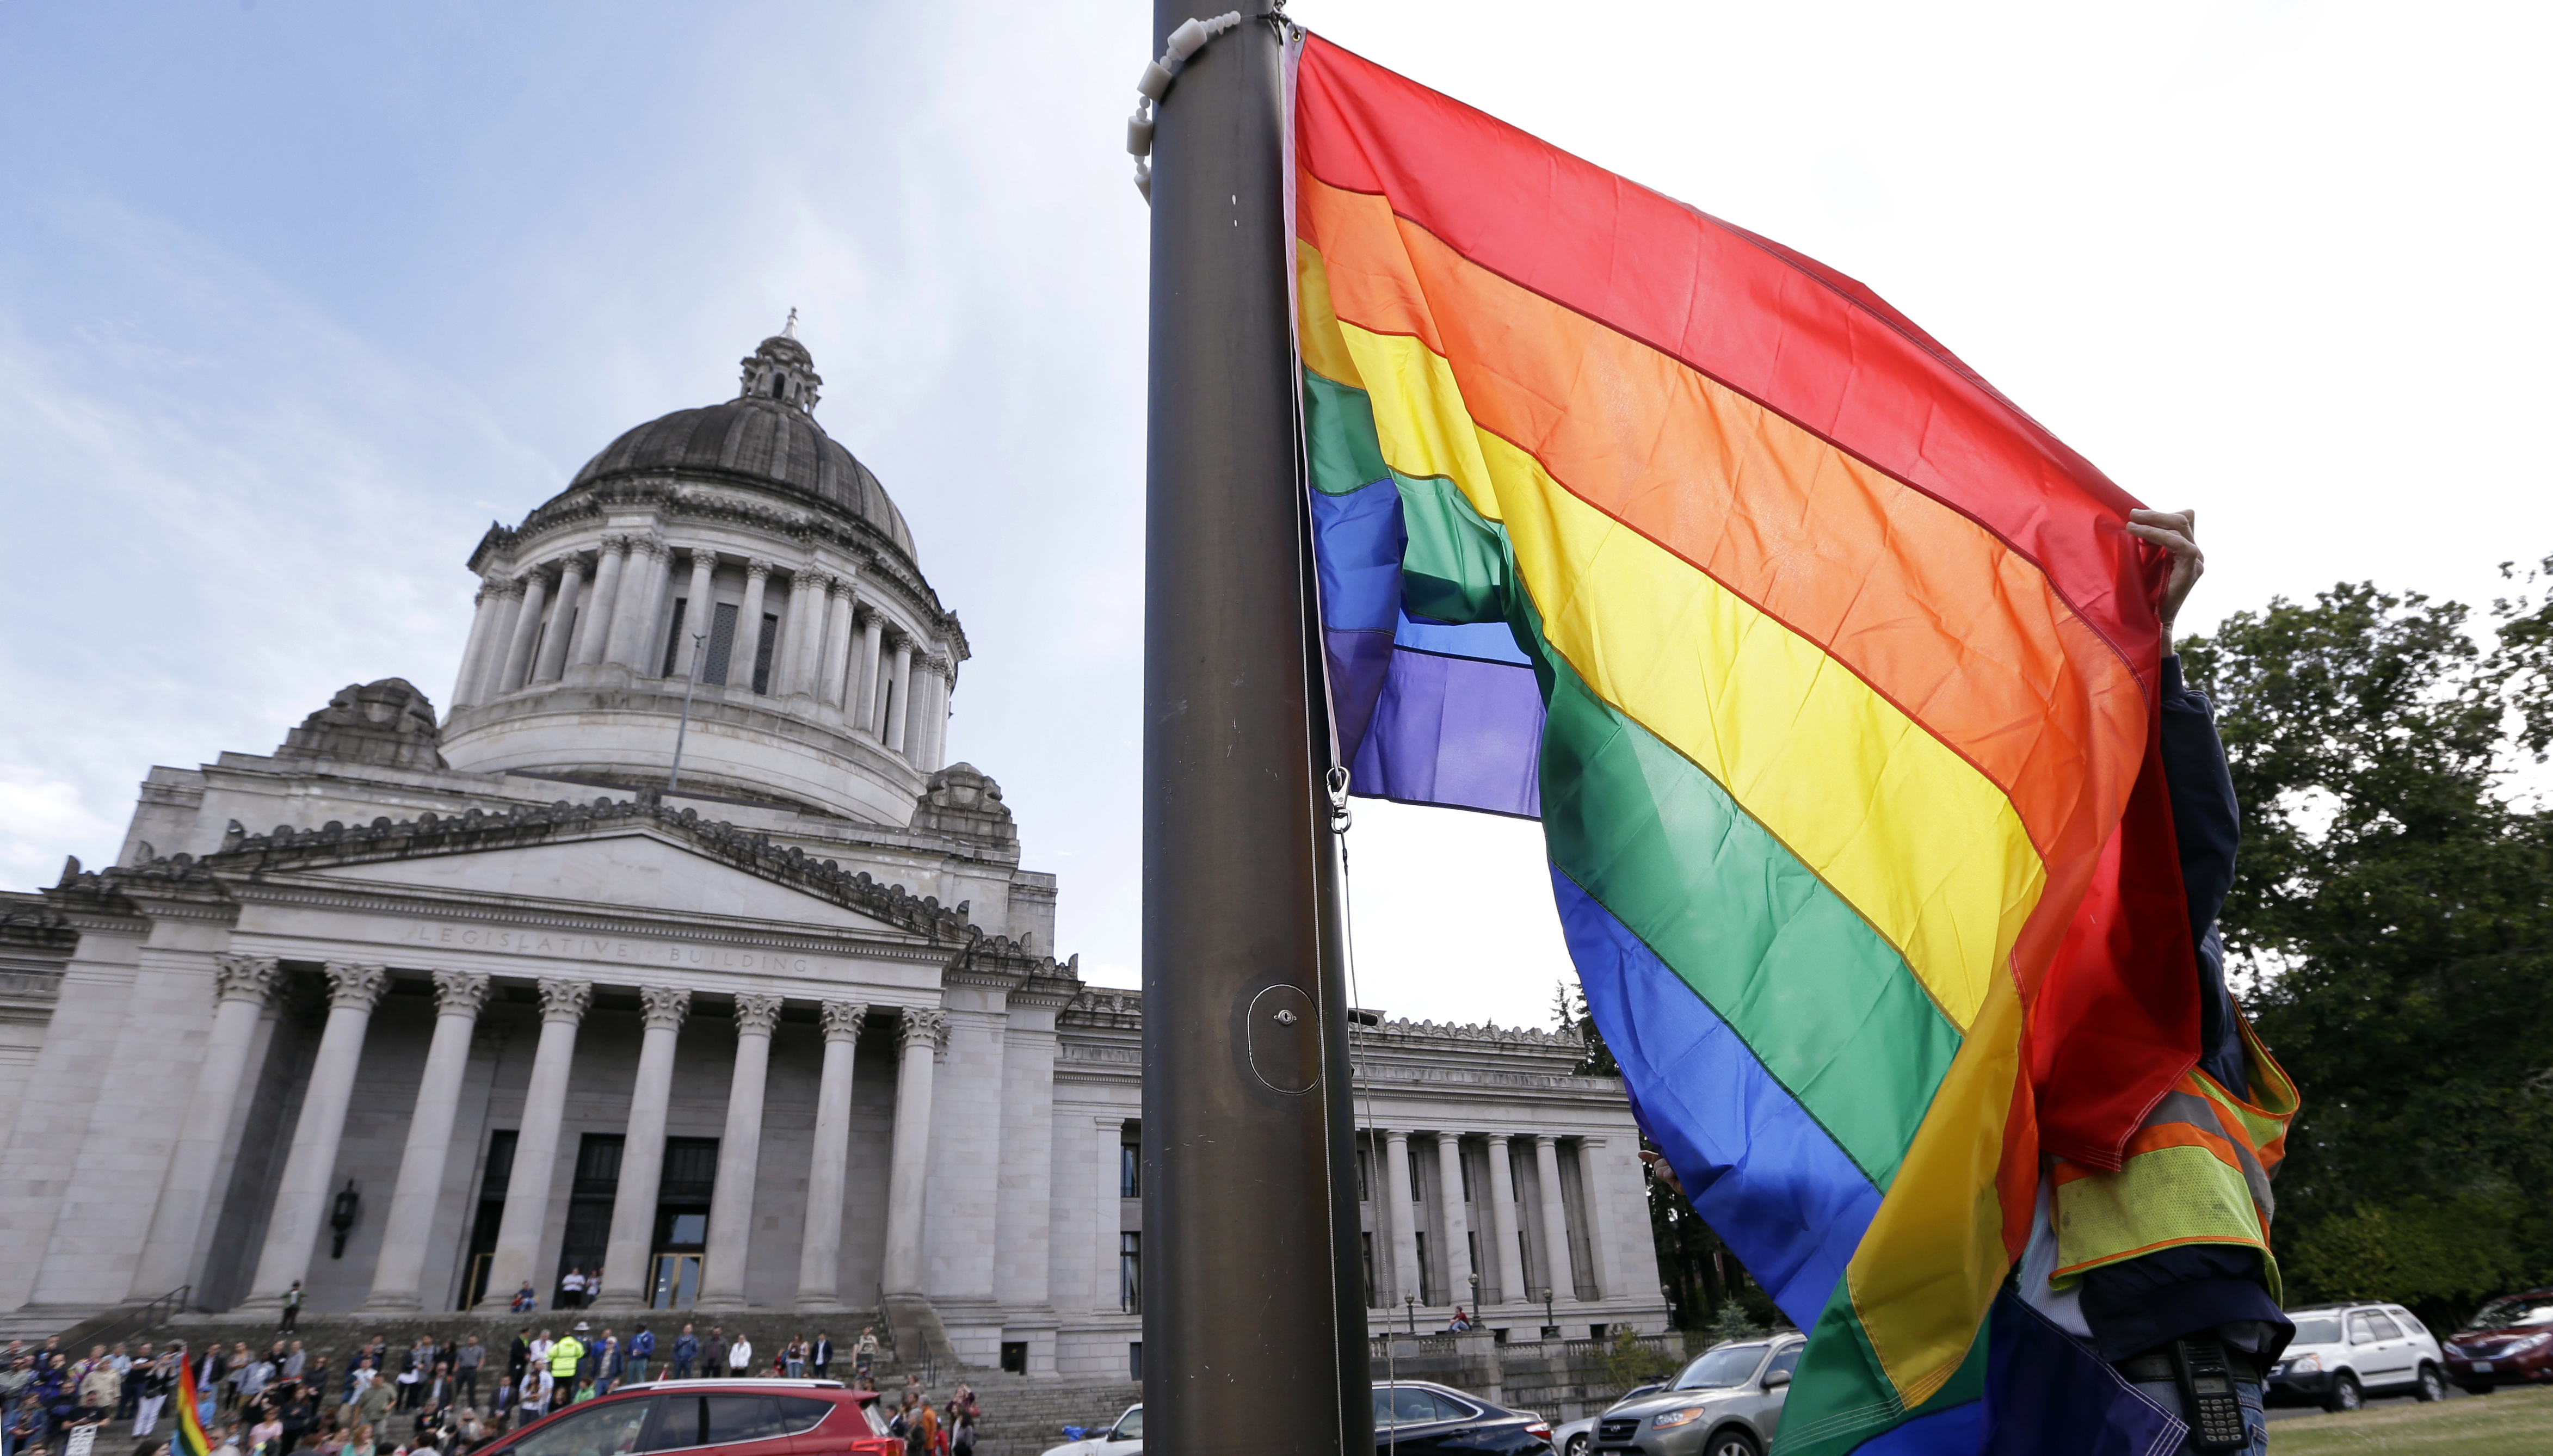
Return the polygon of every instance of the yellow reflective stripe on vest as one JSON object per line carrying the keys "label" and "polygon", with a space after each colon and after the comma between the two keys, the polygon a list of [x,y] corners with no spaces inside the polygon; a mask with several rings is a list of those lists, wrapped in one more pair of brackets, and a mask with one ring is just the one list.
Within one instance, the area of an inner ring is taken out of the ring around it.
{"label": "yellow reflective stripe on vest", "polygon": [[2102,1173],[2059,1159],[2053,1170],[2058,1261],[2051,1285],[2068,1287],[2085,1271],[2178,1245],[2216,1242],[2259,1250],[2270,1294],[2280,1298],[2281,1285],[2268,1236],[2275,1208],[2269,1177],[2282,1155],[2285,1130],[2299,1103],[2294,1085],[2237,1013],[2253,1074],[2252,1101],[2236,1097],[2204,1073],[2192,1070],[2159,1101],[2128,1145],[2128,1155],[2117,1173]]}

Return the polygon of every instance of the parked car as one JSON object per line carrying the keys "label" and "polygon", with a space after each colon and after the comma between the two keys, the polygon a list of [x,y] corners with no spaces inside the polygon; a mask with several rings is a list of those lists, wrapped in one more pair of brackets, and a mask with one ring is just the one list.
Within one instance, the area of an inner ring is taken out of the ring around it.
{"label": "parked car", "polygon": [[[1483,1456],[1551,1456],[1550,1427],[1534,1412],[1510,1410],[1464,1392],[1431,1383],[1404,1381],[1396,1385],[1378,1383],[1373,1390],[1377,1452],[1419,1456],[1433,1452],[1479,1453]],[[1141,1456],[1144,1408],[1139,1404],[1129,1407],[1108,1431],[1052,1448],[1044,1456]]]}
{"label": "parked car", "polygon": [[[1552,1443],[1559,1456],[1584,1456],[1592,1444],[1596,1427],[1604,1412],[1600,1412],[1553,1428]],[[1634,1387],[1615,1400],[1607,1410],[1666,1388],[1662,1383],[1651,1383]]]}
{"label": "parked car", "polygon": [[2444,1355],[2450,1377],[2471,1394],[2485,1394],[2499,1386],[2553,1381],[2553,1288],[2540,1288],[2489,1301],[2446,1345]]}
{"label": "parked car", "polygon": [[1403,1381],[1393,1384],[1377,1383],[1373,1393],[1377,1451],[1396,1453],[1464,1452],[1499,1456],[1552,1456],[1551,1428],[1537,1413],[1498,1406],[1477,1396],[1432,1383]]}
{"label": "parked car", "polygon": [[1785,1331],[1767,1338],[1722,1343],[1695,1358],[1664,1390],[1618,1403],[1599,1418],[1594,1453],[1636,1450],[1643,1456],[1762,1456],[1772,1443],[1794,1370],[1807,1342],[1797,1331]]}
{"label": "parked car", "polygon": [[1143,1433],[1143,1405],[1139,1402],[1126,1408],[1112,1425],[1099,1432],[1073,1435],[1078,1428],[1067,1427],[1065,1444],[1051,1448],[1043,1456],[1141,1456]]}
{"label": "parked car", "polygon": [[2442,1352],[2436,1339],[2417,1318],[2396,1304],[2351,1303],[2289,1311],[2297,1332],[2268,1377],[2264,1393],[2267,1403],[2318,1403],[2334,1411],[2358,1409],[2369,1393],[2413,1394],[2423,1400],[2441,1400],[2447,1394]]}
{"label": "parked car", "polygon": [[853,1391],[834,1381],[747,1379],[636,1384],[617,1388],[605,1397],[571,1406],[484,1446],[476,1456],[637,1456],[641,1453],[684,1451],[719,1456],[901,1456],[902,1443],[889,1435],[875,1408],[878,1393]]}

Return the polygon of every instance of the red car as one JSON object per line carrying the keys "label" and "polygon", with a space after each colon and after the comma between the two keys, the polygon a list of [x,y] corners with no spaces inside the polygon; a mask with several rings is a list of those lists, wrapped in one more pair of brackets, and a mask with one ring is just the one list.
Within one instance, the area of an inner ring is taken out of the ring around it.
{"label": "red car", "polygon": [[2500,1385],[2535,1384],[2553,1381],[2553,1288],[2541,1288],[2490,1301],[2443,1348],[2450,1378],[2470,1393],[2483,1394]]}
{"label": "red car", "polygon": [[852,1390],[832,1381],[747,1379],[631,1385],[558,1412],[483,1447],[477,1456],[621,1456],[681,1452],[689,1456],[901,1456],[902,1442],[888,1435],[875,1407],[878,1393]]}

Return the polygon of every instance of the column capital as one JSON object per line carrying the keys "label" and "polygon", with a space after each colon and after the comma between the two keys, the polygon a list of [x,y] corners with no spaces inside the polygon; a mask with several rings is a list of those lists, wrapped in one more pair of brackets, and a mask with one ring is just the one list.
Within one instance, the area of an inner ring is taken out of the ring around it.
{"label": "column capital", "polygon": [[757,557],[748,557],[745,566],[748,582],[767,579],[776,566],[773,561]]}
{"label": "column capital", "polygon": [[215,983],[215,1002],[231,1000],[249,1001],[264,1006],[271,1001],[280,973],[279,961],[275,958],[223,952],[216,956]]}
{"label": "column capital", "polygon": [[768,995],[742,994],[735,997],[733,1014],[738,1037],[755,1035],[767,1038],[772,1034],[782,1008],[782,998]]}
{"label": "column capital", "polygon": [[631,549],[634,554],[670,559],[674,553],[674,548],[661,540],[651,536],[637,536],[631,538]]}
{"label": "column capital", "polygon": [[331,1007],[371,1011],[388,984],[388,967],[380,964],[329,962],[323,968],[330,985],[329,999]]}
{"label": "column capital", "polygon": [[948,1029],[946,1011],[937,1008],[906,1007],[902,1009],[899,1030],[899,1050],[910,1051],[916,1044],[927,1044],[936,1051],[945,1048]]}
{"label": "column capital", "polygon": [[706,547],[685,548],[692,568],[696,570],[706,567],[714,570],[718,559],[718,553],[715,549]]}
{"label": "column capital", "polygon": [[636,538],[626,533],[610,533],[602,536],[598,550],[605,554],[625,554],[632,546]]}
{"label": "column capital", "polygon": [[1557,1135],[1545,1133],[1535,1133],[1529,1135],[1538,1150],[1547,1147],[1556,1149],[1559,1139]]}
{"label": "column capital", "polygon": [[491,583],[491,587],[501,597],[521,597],[526,591],[535,573],[528,571],[498,579]]}
{"label": "column capital", "polygon": [[828,1001],[821,1004],[820,1013],[826,1041],[856,1041],[864,1025],[869,1008],[864,1003],[845,1001]]}
{"label": "column capital", "polygon": [[645,1027],[649,1030],[677,1030],[687,1017],[691,996],[690,989],[681,987],[648,986],[639,989]]}
{"label": "column capital", "polygon": [[491,978],[483,973],[447,969],[434,971],[432,977],[436,990],[438,1015],[459,1016],[475,1020],[482,1010],[490,989]]}
{"label": "column capital", "polygon": [[542,1020],[577,1025],[590,1009],[594,986],[589,981],[558,977],[543,977],[536,983],[542,1006]]}
{"label": "column capital", "polygon": [[1410,1136],[1408,1130],[1394,1129],[1384,1129],[1383,1133],[1388,1143],[1394,1144],[1405,1144]]}

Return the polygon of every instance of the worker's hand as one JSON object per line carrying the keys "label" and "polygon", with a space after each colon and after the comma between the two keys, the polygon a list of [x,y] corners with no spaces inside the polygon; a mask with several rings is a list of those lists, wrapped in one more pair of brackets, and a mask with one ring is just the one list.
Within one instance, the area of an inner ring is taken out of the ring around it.
{"label": "worker's hand", "polygon": [[2171,572],[2159,608],[2167,651],[2177,611],[2205,570],[2204,555],[2195,542],[2194,509],[2165,512],[2139,508],[2130,512],[2127,530],[2140,539],[2164,549],[2173,557]]}
{"label": "worker's hand", "polygon": [[1681,1196],[1684,1192],[1677,1175],[1663,1155],[1652,1150],[1644,1149],[1638,1153],[1651,1175],[1672,1188]]}

